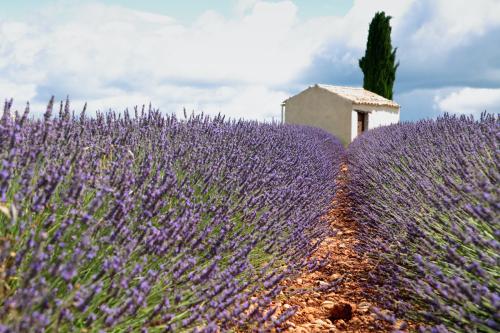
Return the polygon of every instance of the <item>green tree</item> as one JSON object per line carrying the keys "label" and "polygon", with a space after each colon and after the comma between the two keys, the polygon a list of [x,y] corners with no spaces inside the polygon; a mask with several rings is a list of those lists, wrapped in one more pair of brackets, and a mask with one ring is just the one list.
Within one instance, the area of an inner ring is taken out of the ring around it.
{"label": "green tree", "polygon": [[386,16],[384,12],[377,12],[369,25],[369,31],[365,55],[359,61],[359,65],[364,75],[363,85],[364,89],[371,91],[389,99],[393,98],[393,85],[395,80],[396,72],[400,62],[395,63],[396,53],[396,49],[392,49],[391,38],[391,27],[389,22],[392,16]]}

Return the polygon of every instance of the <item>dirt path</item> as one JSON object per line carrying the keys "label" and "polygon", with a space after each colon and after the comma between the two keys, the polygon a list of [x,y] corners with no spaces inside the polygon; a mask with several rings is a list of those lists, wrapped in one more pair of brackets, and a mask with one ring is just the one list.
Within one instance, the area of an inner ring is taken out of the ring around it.
{"label": "dirt path", "polygon": [[342,166],[341,173],[337,182],[339,189],[334,202],[334,208],[325,218],[331,221],[332,227],[338,231],[336,236],[325,240],[317,251],[314,256],[320,258],[329,257],[328,263],[324,267],[312,272],[304,272],[300,277],[293,280],[285,280],[283,293],[273,305],[278,306],[280,312],[291,307],[296,307],[297,311],[295,315],[286,322],[284,327],[286,332],[295,332],[299,333],[316,332],[390,332],[397,329],[402,329],[400,321],[393,325],[375,319],[371,312],[370,308],[377,305],[369,302],[364,295],[375,292],[362,286],[370,269],[369,261],[357,254],[353,249],[357,242],[357,232],[355,223],[349,218],[350,203],[346,195],[345,186],[347,179],[347,166]]}

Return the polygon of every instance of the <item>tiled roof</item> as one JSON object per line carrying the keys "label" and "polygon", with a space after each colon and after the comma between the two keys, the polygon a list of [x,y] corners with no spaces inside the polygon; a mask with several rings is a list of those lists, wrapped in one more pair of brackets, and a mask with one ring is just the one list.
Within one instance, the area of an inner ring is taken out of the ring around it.
{"label": "tiled roof", "polygon": [[399,105],[395,102],[391,100],[385,98],[372,92],[366,90],[360,87],[353,87],[337,86],[318,84],[316,86],[338,95],[347,99],[351,101],[355,104],[368,105],[387,106],[399,108]]}

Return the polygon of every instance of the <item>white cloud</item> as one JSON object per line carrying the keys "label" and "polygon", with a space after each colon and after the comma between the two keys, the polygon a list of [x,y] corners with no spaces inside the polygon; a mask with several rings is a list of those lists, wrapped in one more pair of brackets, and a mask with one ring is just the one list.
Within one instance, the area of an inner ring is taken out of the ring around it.
{"label": "white cloud", "polygon": [[500,113],[500,89],[471,88],[467,87],[465,88],[461,88],[445,95],[436,95],[434,100],[436,108],[443,112],[447,112],[457,114],[471,114],[477,116],[485,110],[490,113]]}
{"label": "white cloud", "polygon": [[368,34],[368,29],[369,23],[376,12],[383,11],[392,17],[391,24],[393,31],[397,30],[400,24],[406,19],[407,15],[411,15],[408,11],[417,0],[408,0],[404,1],[390,0],[380,0],[376,1],[362,0],[356,0],[353,6],[343,19],[344,20],[343,24],[345,28],[341,29],[341,33],[351,32],[346,35],[346,39],[347,45],[354,48],[364,49],[366,45],[366,41]]}
{"label": "white cloud", "polygon": [[431,61],[437,57],[442,57],[447,53],[453,52],[455,48],[466,45],[475,39],[479,38],[493,28],[500,27],[500,1],[496,0],[481,0],[475,1],[473,6],[469,0],[426,0],[422,1],[414,2],[411,9],[415,14],[424,16],[419,25],[412,27],[411,36],[401,36],[409,38],[404,45],[413,45],[411,52],[415,51],[415,59],[426,62]]}
{"label": "white cloud", "polygon": [[[248,118],[265,118],[273,112],[279,116],[281,98],[286,98],[287,94],[274,86],[283,85],[309,64],[314,53],[325,39],[297,21],[297,8],[291,1],[273,2],[254,1],[243,3],[247,11],[240,17],[228,19],[212,11],[204,13],[190,26],[183,26],[170,17],[140,12],[125,8],[94,3],[67,7],[46,8],[37,22],[0,22],[0,68],[4,79],[12,83],[0,91],[1,98],[26,94],[21,88],[28,84],[32,89],[26,98],[32,99],[35,88],[37,100],[48,99],[52,93],[62,99],[67,93],[74,99],[89,99],[89,109],[109,102],[109,107],[124,108],[134,102],[142,103],[151,101],[167,112],[180,111],[181,105],[192,106],[202,110],[216,110],[233,115],[243,115]],[[226,99],[218,97],[219,92],[231,90]]]}
{"label": "white cloud", "polygon": [[254,7],[259,1],[260,0],[238,0],[234,9],[235,11],[238,15],[242,15],[246,13]]}
{"label": "white cloud", "polygon": [[[59,98],[71,97],[77,110],[86,99],[89,103],[89,110],[114,108],[118,110],[151,102],[166,112],[179,112],[183,108],[255,119],[279,118],[281,101],[296,91],[288,90],[316,82],[296,82],[298,77],[315,65],[315,59],[322,57],[327,66],[318,71],[335,73],[328,83],[337,83],[340,76],[359,72],[357,61],[365,48],[368,24],[376,11],[384,10],[394,18],[391,22],[399,54],[403,56],[401,74],[416,63],[419,72],[442,62],[458,47],[479,38],[500,25],[499,10],[500,0],[478,0],[481,4],[472,6],[464,0],[356,0],[346,16],[323,16],[303,21],[298,18],[297,8],[291,0],[277,1],[239,0],[234,9],[236,15],[229,18],[208,10],[190,25],[183,25],[174,18],[95,2],[62,6],[60,2],[43,10],[35,20],[17,21],[0,21],[0,99],[15,97],[20,109],[27,98],[41,104],[54,94]],[[500,71],[484,71],[494,83]],[[447,105],[447,95],[439,95],[436,105]]]}
{"label": "white cloud", "polygon": [[22,84],[17,84],[13,82],[10,82],[0,78],[0,92],[4,93],[7,92],[11,92],[10,96],[4,98],[12,98],[18,101],[22,101],[23,103],[29,100],[34,98],[36,95],[36,85],[27,83],[26,84],[20,83]]}
{"label": "white cloud", "polygon": [[[209,114],[216,114],[220,113],[225,114],[233,118],[260,119],[270,120],[274,118],[276,120],[280,120],[280,108],[281,102],[287,98],[288,94],[284,92],[270,90],[265,86],[254,85],[256,86],[247,86],[243,89],[229,89],[227,98],[223,109],[220,102],[214,101],[207,101],[206,104],[197,106],[193,105],[187,110],[202,110]],[[227,110],[235,110],[230,112],[224,112]]]}
{"label": "white cloud", "polygon": [[[161,105],[161,110],[166,109],[181,115],[184,107],[189,115],[191,112],[215,115],[220,113],[234,119],[240,118],[262,120],[280,119],[280,103],[288,97],[287,93],[271,90],[267,86],[249,85],[234,87],[225,86],[214,88],[204,88],[182,87],[171,85],[166,85],[151,88],[147,93],[137,92],[127,94],[118,92],[114,94],[110,93],[102,97],[92,99],[88,104],[89,115],[97,110],[101,111],[112,110],[121,111],[126,108],[131,109],[135,106],[149,105],[150,101],[155,109]],[[86,101],[81,99],[71,100],[71,108],[77,111],[81,110]],[[42,106],[39,110],[44,110]]]}

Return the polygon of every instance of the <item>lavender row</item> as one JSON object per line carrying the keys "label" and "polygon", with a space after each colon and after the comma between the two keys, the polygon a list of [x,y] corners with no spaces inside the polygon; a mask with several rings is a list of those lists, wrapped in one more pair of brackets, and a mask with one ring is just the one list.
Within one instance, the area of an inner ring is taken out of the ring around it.
{"label": "lavender row", "polygon": [[334,182],[343,152],[341,144],[333,137],[318,129],[243,121],[227,121],[222,117],[192,116],[184,120],[164,115],[152,108],[120,113],[97,113],[95,117],[70,112],[69,102],[61,103],[57,115],[52,99],[42,119],[30,118],[28,107],[24,113],[12,112],[10,102],[6,103],[0,125],[0,332],[42,332],[46,331],[117,332],[131,331],[156,332],[218,332],[234,328],[265,331],[282,323],[293,311],[277,316],[269,304],[280,292],[280,281],[301,269],[316,264],[307,259],[321,241],[331,233],[328,223],[320,218],[328,209],[335,192]]}
{"label": "lavender row", "polygon": [[377,268],[371,276],[371,283],[380,287],[379,301],[395,311],[397,315],[429,324],[421,331],[442,332],[498,332],[500,328],[500,214],[499,167],[500,158],[499,141],[500,137],[499,116],[483,114],[479,120],[464,116],[458,117],[447,115],[438,119],[393,125],[370,131],[353,142],[348,151],[350,178],[349,189],[354,205],[355,218],[359,225],[363,238],[359,250],[372,258]]}

